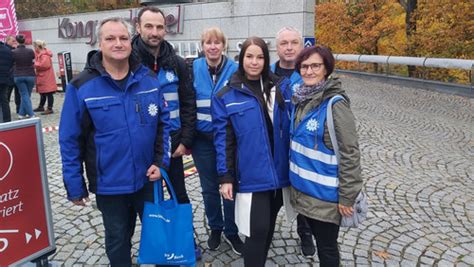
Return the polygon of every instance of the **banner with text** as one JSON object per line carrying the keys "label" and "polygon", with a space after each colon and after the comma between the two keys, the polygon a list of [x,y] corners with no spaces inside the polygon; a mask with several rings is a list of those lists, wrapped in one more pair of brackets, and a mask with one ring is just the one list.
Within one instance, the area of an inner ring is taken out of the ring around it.
{"label": "banner with text", "polygon": [[0,40],[5,40],[6,36],[11,35],[15,36],[18,34],[18,30],[16,14],[14,2],[14,0],[4,0],[0,1]]}

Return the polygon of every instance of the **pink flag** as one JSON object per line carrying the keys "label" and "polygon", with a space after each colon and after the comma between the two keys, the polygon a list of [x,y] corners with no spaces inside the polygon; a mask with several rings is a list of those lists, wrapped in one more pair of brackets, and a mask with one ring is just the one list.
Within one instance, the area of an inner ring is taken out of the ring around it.
{"label": "pink flag", "polygon": [[16,14],[14,3],[14,0],[1,0],[0,3],[0,40],[4,40],[6,36],[11,35],[16,35],[18,34],[18,30]]}

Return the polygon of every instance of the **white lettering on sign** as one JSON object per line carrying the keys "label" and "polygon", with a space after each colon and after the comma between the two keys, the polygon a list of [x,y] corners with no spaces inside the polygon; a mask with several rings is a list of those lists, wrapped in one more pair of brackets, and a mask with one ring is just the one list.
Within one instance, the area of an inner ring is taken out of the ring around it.
{"label": "white lettering on sign", "polygon": [[[0,252],[1,252],[5,251],[8,247],[9,241],[8,243],[8,239],[4,237],[2,239],[0,236],[0,245],[1,243],[4,245],[0,246]],[[9,230],[0,230],[0,235],[5,234],[17,233],[20,231],[17,229],[11,229]]]}
{"label": "white lettering on sign", "polygon": [[6,19],[7,18],[7,14],[0,14],[0,19]]}
{"label": "white lettering on sign", "polygon": [[7,177],[11,170],[13,165],[13,155],[10,148],[4,143],[2,142],[0,142],[0,149],[5,148],[7,152],[9,156],[10,157],[6,160],[9,162],[7,170],[6,169],[5,173],[1,173],[1,169],[0,172],[0,181],[1,181]]}
{"label": "white lettering on sign", "polygon": [[7,203],[15,200],[19,198],[19,194],[20,190],[18,189],[9,189],[9,191],[8,192],[0,193],[0,204],[0,218],[5,218],[12,215],[20,212],[23,211],[23,204],[25,204],[21,201],[18,201],[14,204]]}

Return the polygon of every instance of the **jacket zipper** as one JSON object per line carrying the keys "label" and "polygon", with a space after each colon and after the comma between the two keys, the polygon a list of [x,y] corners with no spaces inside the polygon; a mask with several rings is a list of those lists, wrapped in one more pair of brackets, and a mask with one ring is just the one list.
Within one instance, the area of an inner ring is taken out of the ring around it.
{"label": "jacket zipper", "polygon": [[[264,133],[265,138],[267,145],[267,154],[269,162],[269,163],[274,165],[274,161],[271,154],[271,150],[270,143],[268,139],[268,131],[264,116],[263,118],[261,117],[265,115],[262,113],[265,112],[262,108],[260,104],[259,103],[259,108],[261,112],[260,117],[261,120],[265,130]],[[257,98],[249,89],[245,88],[243,84],[242,85],[241,90],[238,89],[240,88],[237,88],[238,90],[244,93],[251,96],[257,100],[257,104],[259,101]],[[274,166],[273,168],[271,168],[273,176],[273,180],[275,188],[277,185],[277,176],[276,171]],[[242,90],[245,89],[247,90]]]}

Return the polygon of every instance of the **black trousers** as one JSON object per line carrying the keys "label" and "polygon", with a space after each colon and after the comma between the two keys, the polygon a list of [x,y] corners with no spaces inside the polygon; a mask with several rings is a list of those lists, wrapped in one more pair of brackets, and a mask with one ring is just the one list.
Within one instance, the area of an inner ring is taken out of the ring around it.
{"label": "black trousers", "polygon": [[47,99],[48,104],[46,108],[51,110],[53,108],[54,100],[54,92],[49,92],[51,93],[41,93],[40,96],[40,100],[39,107],[44,107]]}
{"label": "black trousers", "polygon": [[10,87],[8,94],[8,102],[10,102],[11,96],[13,91],[14,95],[14,100],[16,108],[16,112],[17,114],[19,113],[19,109],[21,102],[21,96],[20,96],[18,88],[17,89],[16,85],[14,85]]}
{"label": "black trousers", "polygon": [[244,247],[243,258],[244,256],[244,265],[247,267],[264,267],[268,252],[273,237],[277,216],[279,211],[283,204],[282,191],[280,189],[268,191],[252,193],[252,198],[250,220],[250,237],[246,237]]}
{"label": "black trousers", "polygon": [[313,219],[306,217],[307,221],[316,240],[318,256],[320,261],[320,266],[325,267],[338,267],[339,265],[340,259],[337,240],[339,231],[339,225],[334,224]]}
{"label": "black trousers", "polygon": [[9,91],[11,87],[10,85],[2,84],[0,84],[0,122],[10,122],[11,120],[11,115],[8,97]]}
{"label": "black trousers", "polygon": [[105,247],[108,258],[112,267],[119,266],[132,266],[131,257],[131,249],[132,245],[131,240],[135,230],[136,218],[138,214],[141,219],[143,213],[144,201],[144,191],[143,189],[132,194],[110,195],[96,195],[97,208],[101,211],[105,230]]}

